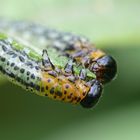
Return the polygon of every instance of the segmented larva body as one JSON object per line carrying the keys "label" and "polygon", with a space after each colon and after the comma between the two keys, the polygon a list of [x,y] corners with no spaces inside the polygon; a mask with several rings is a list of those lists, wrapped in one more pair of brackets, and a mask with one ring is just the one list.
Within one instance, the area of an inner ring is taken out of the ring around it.
{"label": "segmented larva body", "polygon": [[48,58],[47,57],[47,52],[45,52],[45,50],[43,55],[45,56],[44,62],[45,64],[43,66],[40,60],[36,60],[30,57],[31,50],[29,48],[25,53],[24,47],[23,49],[21,45],[20,47],[22,48],[15,48],[20,46],[14,46],[15,44],[12,40],[7,38],[3,39],[1,37],[0,44],[0,70],[9,77],[17,83],[18,83],[27,89],[29,89],[33,91],[42,96],[47,96],[54,99],[60,100],[64,100],[65,102],[78,103],[85,97],[90,88],[86,83],[79,78],[75,77],[76,78],[74,83],[69,80],[70,76],[74,76],[70,73],[68,73],[61,70],[63,69],[53,68],[51,65]]}
{"label": "segmented larva body", "polygon": [[5,21],[1,21],[0,24],[0,29],[5,32],[21,40],[21,38],[25,41],[30,42],[37,47],[38,45],[39,49],[45,49],[52,48],[52,47],[62,54],[63,55],[73,58],[76,62],[78,64],[88,69],[95,74],[96,74],[98,80],[102,83],[106,83],[112,80],[114,77],[116,73],[116,63],[114,59],[110,56],[109,56],[102,51],[98,49],[96,49],[92,43],[86,38],[82,36],[78,36],[74,34],[67,32],[63,32],[53,29],[48,28],[43,26],[31,23],[18,21],[10,22]]}
{"label": "segmented larva body", "polygon": [[[103,52],[95,48],[86,38],[69,33],[62,32],[35,24],[23,22],[14,22],[0,21],[0,31],[5,34],[0,34],[0,71],[9,77],[17,83],[30,90],[37,93],[38,95],[45,96],[55,99],[73,103],[75,104],[80,103],[85,107],[92,107],[98,100],[101,94],[102,88],[102,83],[110,81],[116,73],[116,63],[112,57],[108,56]],[[56,57],[55,59],[54,54],[51,56],[52,53],[56,53]]]}

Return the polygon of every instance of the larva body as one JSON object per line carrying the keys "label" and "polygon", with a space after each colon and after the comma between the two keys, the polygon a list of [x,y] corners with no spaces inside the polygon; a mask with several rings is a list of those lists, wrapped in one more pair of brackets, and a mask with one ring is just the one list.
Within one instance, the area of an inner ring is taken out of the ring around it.
{"label": "larva body", "polygon": [[102,89],[102,84],[108,82],[115,76],[116,72],[116,63],[114,59],[110,56],[106,55],[103,51],[97,49],[91,44],[89,40],[84,37],[79,36],[69,33],[62,32],[39,25],[25,22],[16,22],[0,21],[0,71],[4,74],[8,76],[13,81],[21,86],[34,92],[42,96],[47,96],[54,99],[72,103],[75,104],[80,103],[84,107],[89,108],[96,104],[99,99],[101,95]]}
{"label": "larva body", "polygon": [[[86,84],[87,83],[79,78],[81,77],[76,76],[70,72],[68,72],[55,66],[54,69],[47,56],[47,52],[44,51],[43,57],[45,57],[44,59],[39,56],[40,55],[35,56],[31,55],[31,51],[30,48],[25,48],[14,41],[10,38],[9,38],[2,34],[0,34],[0,71],[4,74],[8,76],[11,80],[25,88],[30,90],[42,96],[47,96],[50,98],[56,99],[57,100],[61,100],[66,102],[70,102],[75,104],[79,103],[85,98],[91,87],[90,85]],[[74,78],[74,82],[70,79],[70,78]],[[100,88],[101,85],[98,83]],[[69,68],[66,69],[70,70]]]}
{"label": "larva body", "polygon": [[104,52],[100,50],[95,48],[94,46],[87,38],[70,33],[66,32],[62,32],[57,30],[48,28],[43,26],[31,23],[18,21],[16,22],[8,22],[3,21],[0,25],[1,30],[17,38],[20,36],[20,39],[25,40],[32,43],[33,44],[43,50],[44,49],[53,48],[58,52],[61,54],[74,59],[78,65],[81,65],[89,70],[93,73],[96,74],[97,79],[102,83],[106,83],[110,81],[115,77],[116,73],[116,63],[114,59],[110,56],[105,54]]}

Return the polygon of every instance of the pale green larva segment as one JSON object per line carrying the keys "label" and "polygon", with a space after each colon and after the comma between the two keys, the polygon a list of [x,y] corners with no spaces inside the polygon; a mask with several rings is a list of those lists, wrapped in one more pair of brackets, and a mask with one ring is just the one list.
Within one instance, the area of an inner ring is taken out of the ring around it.
{"label": "pale green larva segment", "polygon": [[26,89],[31,88],[29,89],[33,90],[32,84],[35,83],[36,83],[37,86],[39,82],[40,83],[42,77],[40,73],[41,70],[40,70],[38,62],[33,59],[35,58],[34,56],[32,60],[30,57],[28,57],[27,53],[20,49],[23,49],[22,46],[16,44],[16,48],[15,45],[15,41],[14,41],[10,38],[9,38],[5,35],[4,34],[0,34],[0,72],[4,74],[14,82],[19,85],[26,88]]}

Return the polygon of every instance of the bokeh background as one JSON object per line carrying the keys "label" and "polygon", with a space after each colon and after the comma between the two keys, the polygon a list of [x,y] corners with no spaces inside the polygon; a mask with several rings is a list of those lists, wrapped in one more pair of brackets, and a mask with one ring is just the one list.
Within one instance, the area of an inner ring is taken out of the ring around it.
{"label": "bokeh background", "polygon": [[89,110],[84,109],[79,106],[75,106],[55,101],[31,94],[12,84],[1,76],[0,79],[0,140],[119,140],[140,140],[140,61],[140,0],[0,0],[0,16],[4,18],[20,20],[29,20],[60,29],[61,30],[68,31],[87,36],[91,41],[95,43],[97,47],[102,48],[108,53],[112,54],[116,58],[118,65],[118,75],[115,81],[105,86],[104,94],[96,108]]}

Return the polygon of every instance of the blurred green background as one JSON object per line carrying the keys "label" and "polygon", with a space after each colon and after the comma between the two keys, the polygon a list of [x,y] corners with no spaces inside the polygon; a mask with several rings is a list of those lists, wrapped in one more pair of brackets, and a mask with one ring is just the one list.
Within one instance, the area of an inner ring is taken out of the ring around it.
{"label": "blurred green background", "polygon": [[0,77],[0,140],[119,140],[140,140],[140,79],[140,63],[139,65],[140,57],[140,0],[0,0],[0,16],[8,19],[29,20],[60,29],[62,30],[84,35],[91,39],[95,43],[97,47],[102,48],[108,53],[112,54],[116,58],[118,65],[118,75],[116,80],[106,86],[105,87],[104,94],[96,108],[89,110],[84,109],[80,106],[76,106],[55,101],[28,93],[20,88],[12,84],[2,77]]}

